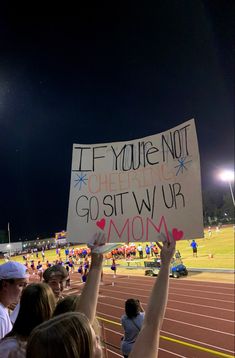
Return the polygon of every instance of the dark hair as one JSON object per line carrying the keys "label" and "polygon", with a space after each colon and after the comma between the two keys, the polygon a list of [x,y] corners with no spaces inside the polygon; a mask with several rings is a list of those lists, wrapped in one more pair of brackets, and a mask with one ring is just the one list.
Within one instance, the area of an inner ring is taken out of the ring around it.
{"label": "dark hair", "polygon": [[67,278],[68,274],[67,270],[62,266],[58,264],[47,268],[44,272],[43,275],[43,277],[46,283],[47,282],[53,277],[56,276],[61,276],[62,280],[63,279]]}
{"label": "dark hair", "polygon": [[135,299],[128,299],[125,303],[125,310],[127,317],[131,319],[132,318],[136,317],[139,314],[140,310],[140,305],[139,300]]}
{"label": "dark hair", "polygon": [[54,312],[53,315],[53,317],[68,312],[75,312],[77,309],[78,304],[80,296],[78,295],[72,295],[68,296],[58,302]]}

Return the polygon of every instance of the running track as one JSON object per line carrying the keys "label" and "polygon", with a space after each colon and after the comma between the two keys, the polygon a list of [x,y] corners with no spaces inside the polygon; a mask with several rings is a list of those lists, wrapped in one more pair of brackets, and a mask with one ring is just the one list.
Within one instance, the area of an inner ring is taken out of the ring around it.
{"label": "running track", "polygon": [[[235,344],[234,333],[234,307],[234,285],[230,284],[198,281],[171,278],[167,308],[161,332],[162,337],[160,341],[159,358],[170,358],[174,357],[193,358],[232,357],[235,355],[234,349]],[[119,349],[121,337],[123,333],[120,324],[120,318],[124,311],[124,303],[127,298],[139,298],[145,308],[155,278],[136,276],[118,276],[114,278],[110,275],[106,274],[104,277],[104,284],[100,286],[100,290],[97,311],[97,315],[101,324],[103,340],[106,342],[106,358],[115,358],[122,357]],[[64,291],[65,295],[78,293],[82,290],[83,284],[79,282],[79,274],[75,273],[71,275],[71,287]]]}

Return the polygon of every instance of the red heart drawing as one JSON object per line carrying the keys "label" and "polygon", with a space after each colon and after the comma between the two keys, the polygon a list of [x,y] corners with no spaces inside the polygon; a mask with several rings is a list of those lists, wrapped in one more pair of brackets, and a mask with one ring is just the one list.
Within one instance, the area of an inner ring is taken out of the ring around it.
{"label": "red heart drawing", "polygon": [[102,219],[101,220],[96,222],[96,224],[99,228],[103,230],[104,228],[106,223],[104,218]]}
{"label": "red heart drawing", "polygon": [[174,240],[176,241],[180,240],[183,236],[184,235],[183,231],[176,229],[178,228],[173,228],[172,233]]}

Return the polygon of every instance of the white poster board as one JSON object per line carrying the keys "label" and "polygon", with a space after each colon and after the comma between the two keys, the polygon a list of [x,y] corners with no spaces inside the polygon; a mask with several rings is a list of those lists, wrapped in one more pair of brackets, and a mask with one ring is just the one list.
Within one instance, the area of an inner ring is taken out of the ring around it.
{"label": "white poster board", "polygon": [[193,119],[162,133],[131,141],[89,145],[73,144],[73,150],[67,230],[69,242],[87,243],[97,230],[103,230],[107,237],[107,242],[150,242],[160,240],[163,232],[168,238],[168,232],[172,233],[175,240],[189,239],[203,237],[203,221],[199,151],[194,120]]}

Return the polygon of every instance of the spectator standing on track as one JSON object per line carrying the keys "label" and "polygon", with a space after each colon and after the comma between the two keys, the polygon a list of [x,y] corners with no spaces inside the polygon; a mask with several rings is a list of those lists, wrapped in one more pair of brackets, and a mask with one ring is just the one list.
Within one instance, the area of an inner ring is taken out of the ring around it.
{"label": "spectator standing on track", "polygon": [[121,323],[124,330],[124,336],[122,340],[121,341],[121,350],[124,357],[124,358],[128,357],[132,349],[138,335],[141,329],[144,318],[144,311],[142,306],[139,301],[140,300],[132,299],[128,299],[125,303],[125,313],[126,314],[121,317]]}
{"label": "spectator standing on track", "polygon": [[195,240],[192,240],[191,244],[189,245],[192,247],[193,253],[193,257],[197,257],[197,248],[198,246]]}
{"label": "spectator standing on track", "polygon": [[4,337],[7,333],[11,331],[12,325],[8,312],[8,307],[12,304],[18,303],[23,289],[27,284],[28,275],[27,272],[27,268],[23,265],[17,262],[10,261],[6,263],[1,265],[0,266],[0,339]]}

